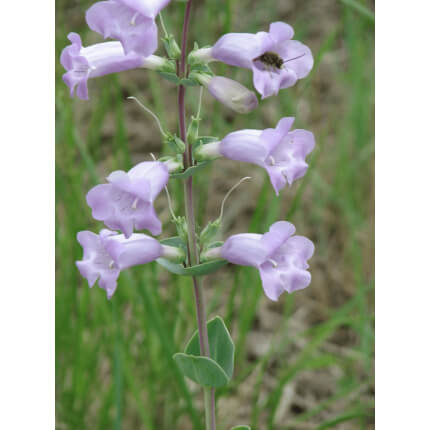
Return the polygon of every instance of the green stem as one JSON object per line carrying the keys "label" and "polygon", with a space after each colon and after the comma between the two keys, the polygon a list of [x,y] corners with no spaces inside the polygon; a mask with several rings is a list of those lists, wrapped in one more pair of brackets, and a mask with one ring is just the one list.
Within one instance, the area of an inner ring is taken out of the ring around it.
{"label": "green stem", "polygon": [[[193,199],[193,178],[191,176],[186,179],[184,184],[185,204],[185,214],[187,223],[188,237],[188,256],[189,266],[193,266],[199,264],[199,259],[196,235],[194,210]],[[193,282],[200,348],[200,355],[210,357],[207,327],[206,322],[206,314],[205,305],[202,287],[197,277],[192,277]],[[186,145],[186,150],[183,157],[184,167],[186,169],[193,165],[192,150],[191,146],[187,141],[185,113],[185,94],[186,90],[184,86],[180,84],[178,94],[178,104],[180,136],[183,141]],[[181,58],[178,62],[177,67],[179,76],[182,78],[186,76],[186,59],[187,41],[189,26],[192,0],[188,0],[185,11],[181,45]],[[204,388],[206,430],[215,430],[215,396],[214,389]]]}

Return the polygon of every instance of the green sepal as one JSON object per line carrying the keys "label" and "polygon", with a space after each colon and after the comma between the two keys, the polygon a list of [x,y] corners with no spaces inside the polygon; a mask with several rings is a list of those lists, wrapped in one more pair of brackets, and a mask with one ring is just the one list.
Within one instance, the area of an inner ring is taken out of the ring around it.
{"label": "green sepal", "polygon": [[208,65],[205,63],[198,62],[198,63],[193,64],[190,69],[190,73],[194,73],[192,72],[198,73],[202,73],[211,76],[215,76],[214,74]]}
{"label": "green sepal", "polygon": [[185,217],[181,216],[177,216],[176,218],[171,221],[174,223],[179,237],[183,242],[186,249],[186,245],[188,238],[188,228],[187,223]]}
{"label": "green sepal", "polygon": [[198,137],[199,125],[201,118],[199,118],[192,116],[191,119],[187,132],[187,140],[190,145],[194,145]]}
{"label": "green sepal", "polygon": [[239,425],[232,427],[231,430],[251,430],[251,427],[247,425]]}
{"label": "green sepal", "polygon": [[163,63],[157,70],[160,73],[164,73],[176,75],[176,63],[174,60],[170,60],[166,59],[165,60]]}
{"label": "green sepal", "polygon": [[169,175],[170,180],[171,179],[185,179],[192,175],[193,175],[198,171],[207,165],[210,161],[204,161],[206,162],[202,162],[190,167],[183,172],[181,173],[177,173]]}
{"label": "green sepal", "polygon": [[184,375],[198,384],[209,387],[218,388],[226,385],[230,380],[224,371],[215,361],[208,357],[188,355],[183,353],[177,353],[172,357]]}
{"label": "green sepal", "polygon": [[212,273],[216,271],[220,268],[228,263],[226,260],[215,260],[190,267],[185,267],[181,264],[177,264],[163,258],[160,258],[155,261],[173,274],[184,276],[203,276]]}
{"label": "green sepal", "polygon": [[186,148],[185,143],[176,135],[171,134],[173,133],[168,132],[164,138],[165,143],[167,143],[172,150],[177,154],[182,154],[184,153]]}
{"label": "green sepal", "polygon": [[162,39],[165,49],[169,57],[170,58],[176,60],[180,58],[181,54],[181,50],[174,37],[171,33],[169,35]]}
{"label": "green sepal", "polygon": [[[229,332],[223,320],[220,316],[216,316],[216,317],[207,322],[208,337],[209,343],[210,356],[223,370],[228,377],[229,381],[232,378],[234,366],[234,344]],[[185,349],[185,354],[193,356],[196,356],[200,355],[200,347],[198,331],[196,331],[188,343]]]}
{"label": "green sepal", "polygon": [[176,74],[177,73],[162,72],[158,72],[163,78],[174,84],[179,85],[181,80]]}
{"label": "green sepal", "polygon": [[217,234],[221,225],[221,220],[219,217],[218,219],[214,221],[210,221],[201,232],[200,237],[199,236],[201,249],[204,250],[208,248],[208,246],[209,242],[213,240]]}

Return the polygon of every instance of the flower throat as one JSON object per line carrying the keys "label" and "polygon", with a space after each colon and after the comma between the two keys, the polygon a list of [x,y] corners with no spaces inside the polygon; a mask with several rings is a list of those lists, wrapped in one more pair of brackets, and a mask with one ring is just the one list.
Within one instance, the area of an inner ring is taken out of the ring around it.
{"label": "flower throat", "polygon": [[265,65],[270,67],[274,67],[278,69],[282,69],[284,61],[277,53],[270,51],[268,51],[266,52],[260,56],[254,59],[254,61],[260,61]]}

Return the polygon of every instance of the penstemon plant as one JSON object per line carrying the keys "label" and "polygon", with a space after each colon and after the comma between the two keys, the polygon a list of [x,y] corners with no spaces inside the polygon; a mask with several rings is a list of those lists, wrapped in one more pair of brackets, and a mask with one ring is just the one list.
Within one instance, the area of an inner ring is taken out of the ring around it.
{"label": "penstemon plant", "polygon": [[[130,267],[154,261],[176,275],[191,277],[194,289],[197,320],[197,330],[187,344],[184,351],[174,355],[175,362],[184,375],[204,388],[206,430],[215,430],[215,389],[227,385],[233,375],[234,357],[234,343],[223,320],[219,316],[207,321],[203,288],[201,282],[202,277],[219,269],[227,263],[258,268],[266,297],[276,301],[284,291],[291,293],[306,287],[312,282],[307,263],[314,251],[314,244],[305,237],[295,235],[295,226],[287,221],[278,221],[264,234],[243,233],[231,236],[224,242],[214,241],[222,223],[224,205],[230,193],[244,178],[227,194],[222,203],[220,216],[200,230],[196,227],[193,200],[193,174],[204,174],[204,168],[212,161],[222,157],[258,165],[266,169],[276,196],[287,185],[304,176],[307,170],[306,156],[314,149],[314,134],[305,130],[291,130],[295,118],[287,117],[280,119],[276,127],[263,130],[249,129],[231,132],[221,139],[199,135],[202,90],[207,89],[213,97],[236,112],[245,114],[259,106],[256,94],[234,80],[214,75],[209,64],[216,61],[252,70],[255,89],[264,98],[276,95],[308,75],[314,63],[310,48],[293,39],[293,27],[281,22],[271,23],[269,32],[225,34],[211,47],[199,48],[196,42],[191,52],[187,52],[192,0],[186,1],[180,48],[172,34],[167,32],[160,13],[171,0],[108,0],[95,3],[86,13],[86,20],[90,28],[104,37],[117,39],[84,47],[79,34],[69,33],[70,43],[61,53],[61,63],[66,70],[63,79],[70,89],[70,95],[88,100],[88,79],[138,68],[154,69],[164,78],[177,85],[179,134],[163,130],[157,116],[139,101],[135,99],[157,121],[163,141],[171,148],[172,154],[157,160],[141,162],[127,172],[115,171],[107,175],[107,183],[95,186],[88,193],[86,199],[95,219],[103,222],[108,229],[102,229],[99,234],[88,231],[79,232],[77,238],[83,249],[83,258],[76,266],[91,288],[96,282],[106,291],[109,300],[114,294],[120,272]],[[154,201],[164,188],[167,193],[172,220],[177,230],[177,236],[161,240],[135,231],[148,230],[154,237],[162,233],[162,225],[154,209]],[[185,216],[175,216],[167,189],[168,180],[184,181]],[[188,86],[201,86],[198,115],[186,122],[185,99]],[[165,57],[153,55],[158,46],[157,16],[164,31]],[[245,424],[234,429],[250,429]]]}

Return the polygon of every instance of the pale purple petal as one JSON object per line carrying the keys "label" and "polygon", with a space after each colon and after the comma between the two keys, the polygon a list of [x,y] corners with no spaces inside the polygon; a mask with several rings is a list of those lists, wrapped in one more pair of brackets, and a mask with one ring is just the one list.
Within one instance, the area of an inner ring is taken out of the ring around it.
{"label": "pale purple petal", "polygon": [[155,18],[162,9],[168,5],[171,0],[116,0],[126,5],[132,9],[139,12],[143,15],[151,18]]}
{"label": "pale purple petal", "polygon": [[150,231],[153,235],[157,235],[161,234],[162,230],[162,224],[157,216],[154,208],[152,203],[143,203],[142,208],[139,212],[138,216],[136,216],[135,221],[135,229],[138,230],[146,229]]}
{"label": "pale purple petal", "polygon": [[89,191],[87,195],[87,203],[92,209],[92,214],[95,219],[103,221],[108,228],[121,230],[128,239],[132,234],[134,229],[146,229],[156,236],[161,233],[161,223],[156,215],[153,205],[155,199],[167,183],[169,177],[167,167],[164,163],[155,161],[140,163],[128,172],[116,171],[110,174],[107,179],[111,183],[98,185]]}
{"label": "pale purple petal", "polygon": [[291,262],[295,266],[301,269],[307,269],[308,267],[307,260],[313,256],[315,249],[313,242],[307,238],[303,236],[294,236],[289,238],[279,251],[284,255],[289,256]]}
{"label": "pale purple petal", "polygon": [[298,130],[300,129],[289,132],[279,145],[274,149],[270,155],[275,161],[275,166],[268,165],[267,168],[269,175],[273,178],[272,182],[278,183],[282,181],[281,176],[285,177],[290,185],[296,180],[304,176],[308,169],[308,165],[306,162],[306,157],[313,149],[315,145],[315,141],[313,133],[305,130]]}
{"label": "pale purple petal", "polygon": [[60,56],[60,62],[66,70],[70,70],[73,66],[73,59],[77,56],[79,56],[80,51],[82,47],[82,43],[80,35],[76,33],[72,32],[68,34],[68,38],[71,43],[72,44],[64,48]]}
{"label": "pale purple petal", "polygon": [[82,260],[75,262],[82,276],[87,279],[90,287],[94,285],[97,280],[100,287],[106,290],[109,300],[115,291],[117,286],[117,280],[122,269],[153,261],[161,256],[163,252],[162,247],[155,239],[143,234],[134,234],[128,239],[121,235],[109,230],[103,229],[99,235],[86,231],[78,233],[77,237],[79,242],[82,246],[84,251]]}
{"label": "pale purple petal", "polygon": [[114,213],[114,209],[109,201],[111,197],[112,186],[108,184],[101,184],[94,187],[87,193],[86,197],[86,201],[88,205],[92,208],[92,215],[94,219],[98,220],[102,220],[110,218]]}
{"label": "pale purple petal", "polygon": [[274,41],[275,43],[279,43],[288,40],[292,39],[294,35],[294,30],[289,24],[281,22],[275,22],[270,25],[269,33],[271,37]]}
{"label": "pale purple petal", "polygon": [[210,78],[207,87],[212,96],[231,109],[239,113],[245,114],[256,108],[258,104],[258,100],[254,93],[239,83],[231,79],[219,76]]}
{"label": "pale purple petal", "polygon": [[267,233],[262,236],[261,240],[265,247],[268,251],[269,256],[276,252],[280,246],[282,246],[295,232],[295,227],[292,223],[285,221],[278,221],[272,225]]}
{"label": "pale purple petal", "polygon": [[244,33],[228,33],[221,37],[212,48],[211,53],[212,57],[227,64],[239,67],[252,68],[252,61],[264,52],[262,47],[261,38],[254,34]]}
{"label": "pale purple petal", "polygon": [[267,297],[272,300],[276,301],[283,292],[291,293],[305,288],[311,283],[311,274],[304,270],[300,270],[293,268],[287,271],[281,271],[274,267],[268,262],[266,262],[261,266],[259,270],[262,281],[263,288]]}
{"label": "pale purple petal", "polygon": [[137,265],[147,263],[155,260],[162,255],[162,248],[159,242],[155,239],[149,236],[142,234],[132,234],[128,240],[123,235],[119,235],[106,240],[105,245],[106,250],[121,270]]}
{"label": "pale purple petal", "polygon": [[285,291],[284,288],[283,283],[280,278],[280,273],[273,266],[270,262],[266,262],[259,267],[259,272],[262,283],[263,289],[267,297],[273,301],[277,301],[280,295]]}
{"label": "pale purple petal", "polygon": [[307,270],[309,266],[307,261],[314,254],[314,245],[310,240],[302,236],[293,236],[295,229],[294,225],[286,221],[280,221],[273,224],[268,233],[263,235],[253,234],[244,234],[234,235],[227,239],[221,249],[221,254],[223,258],[235,264],[253,266],[259,269],[264,291],[268,298],[275,301],[285,291],[290,293],[307,287],[311,281],[311,275]]}
{"label": "pale purple petal", "polygon": [[77,260],[76,265],[82,277],[84,277],[88,282],[89,287],[92,288],[95,284],[97,280],[99,277],[99,273],[98,273],[93,270],[93,266],[91,262],[89,261],[78,261]]}
{"label": "pale purple petal", "polygon": [[221,249],[221,253],[224,259],[234,264],[258,267],[267,257],[268,252],[265,246],[261,241],[262,235],[256,234],[246,233],[232,236],[226,240]]}
{"label": "pale purple petal", "polygon": [[96,234],[92,232],[88,231],[82,231],[77,234],[77,239],[80,245],[83,247],[84,251],[84,258],[89,258],[90,255],[92,250],[97,246],[99,240],[99,236]]}
{"label": "pale purple petal", "polygon": [[266,69],[264,67],[254,63],[252,70],[253,70],[253,81],[255,89],[260,93],[263,99],[277,94],[281,88],[286,88],[294,85],[297,80],[297,75],[291,70],[284,68],[279,70],[274,68]]}
{"label": "pale purple petal", "polygon": [[107,294],[107,298],[110,300],[115,292],[117,287],[117,281],[119,274],[118,275],[118,276],[114,273],[110,274],[108,274],[102,278],[100,278],[98,283],[100,288],[104,289],[105,290]]}
{"label": "pale purple petal", "polygon": [[298,41],[294,40],[290,40],[279,44],[274,48],[284,60],[284,69],[295,71],[294,72],[299,80],[307,76],[313,67],[314,61],[310,48]]}
{"label": "pale purple petal", "polygon": [[150,178],[150,201],[154,200],[167,184],[169,176],[168,167],[165,163],[160,162],[156,161],[157,162],[144,162],[140,163],[131,169],[128,173],[132,181],[137,181],[141,178],[147,177]]}
{"label": "pale purple petal", "polygon": [[157,48],[158,40],[158,30],[153,18],[144,15],[120,1],[110,0],[96,3],[88,9],[86,16],[86,20],[89,27],[93,30],[99,33],[105,38],[112,38],[117,39],[121,42],[126,54],[133,52],[145,57],[152,55]]}
{"label": "pale purple petal", "polygon": [[276,131],[280,133],[284,137],[290,130],[296,118],[292,117],[285,117],[280,119],[276,127]]}
{"label": "pale purple petal", "polygon": [[260,137],[262,133],[260,130],[250,130],[246,129],[230,133],[222,139],[219,148],[221,154],[225,157],[234,160],[253,163],[259,165],[263,164],[268,154],[269,150],[263,145],[262,145]]}
{"label": "pale purple petal", "polygon": [[282,172],[286,171],[285,167],[284,166],[274,165],[266,165],[266,170],[269,175],[269,178],[277,196],[279,195],[280,190],[286,186],[287,182],[287,177],[283,175],[285,174]]}
{"label": "pale purple petal", "polygon": [[[262,131],[260,137],[260,145],[266,149],[266,159],[269,154],[278,146],[284,135],[280,134],[277,129],[269,128]],[[262,164],[259,165],[264,166],[264,160]]]}
{"label": "pale purple petal", "polygon": [[127,172],[121,171],[115,171],[110,174],[107,178],[108,182],[114,186],[116,190],[117,189],[133,195],[146,202],[152,201],[151,196],[151,184],[150,180],[146,177],[142,177],[136,178],[133,181]]}
{"label": "pale purple petal", "polygon": [[[269,175],[273,187],[277,195],[287,183],[291,184],[306,173],[308,166],[305,160],[306,156],[312,151],[315,145],[313,134],[305,130],[297,130],[289,131],[294,121],[294,117],[284,117],[278,123],[276,129],[270,128],[263,130],[242,130],[230,133],[222,139],[221,143],[214,143],[213,156],[220,154],[229,159],[252,163],[265,168]],[[212,148],[210,146],[207,151],[202,150],[201,153],[210,156]]]}
{"label": "pale purple petal", "polygon": [[60,60],[66,72],[63,76],[64,82],[69,86],[71,96],[74,95],[75,87],[77,96],[82,99],[88,99],[87,81],[91,78],[97,77],[141,67],[143,63],[142,57],[134,53],[125,56],[124,51],[120,42],[108,42],[97,44],[87,47],[82,47],[81,38],[75,33],[69,33],[69,40],[73,43],[63,50]]}
{"label": "pale purple petal", "polygon": [[[77,236],[78,241],[82,246],[84,251],[83,260],[75,262],[82,276],[87,279],[90,287],[94,285],[97,280],[99,281],[99,287],[112,291],[116,288],[116,281],[119,275],[120,271],[118,267],[106,251],[104,244],[105,237],[110,237],[115,233],[105,230],[99,235],[97,235],[88,231],[79,232]],[[106,236],[108,233],[110,236]]]}

